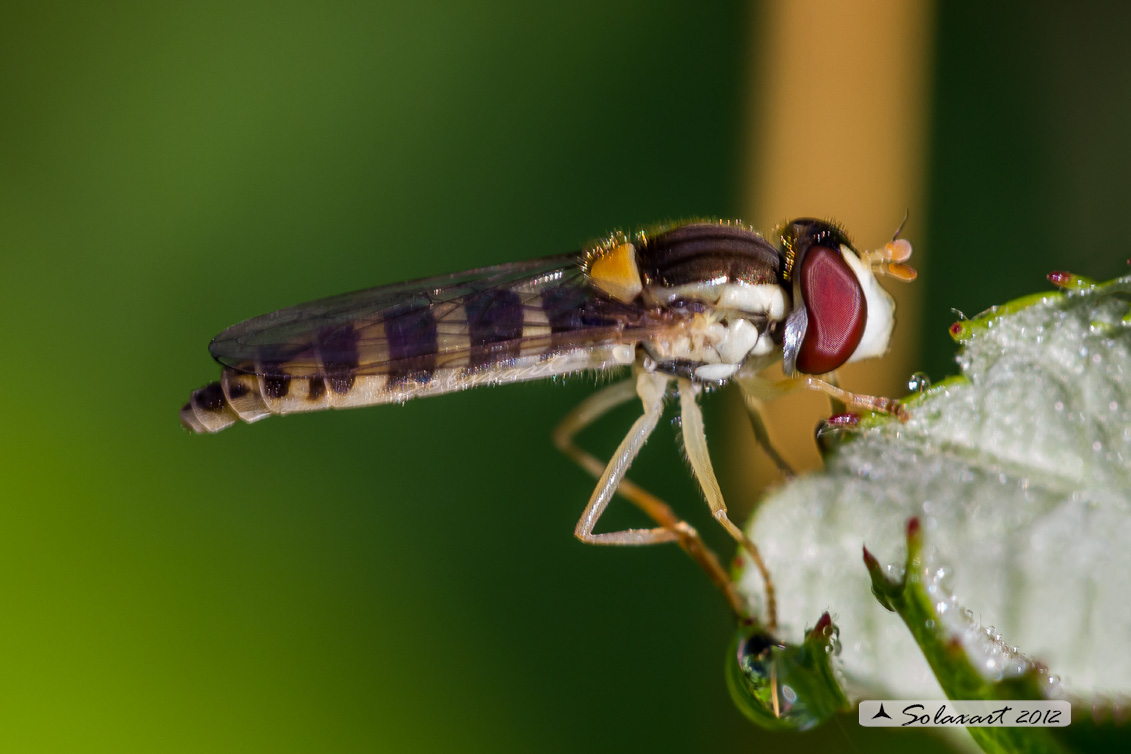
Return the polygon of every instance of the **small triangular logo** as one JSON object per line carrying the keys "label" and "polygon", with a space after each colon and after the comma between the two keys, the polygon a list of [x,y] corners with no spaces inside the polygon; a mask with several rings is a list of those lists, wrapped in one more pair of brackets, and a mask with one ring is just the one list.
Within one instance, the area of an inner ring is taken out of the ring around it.
{"label": "small triangular logo", "polygon": [[881,702],[878,712],[872,716],[872,719],[882,718],[891,719],[884,709],[883,705]]}

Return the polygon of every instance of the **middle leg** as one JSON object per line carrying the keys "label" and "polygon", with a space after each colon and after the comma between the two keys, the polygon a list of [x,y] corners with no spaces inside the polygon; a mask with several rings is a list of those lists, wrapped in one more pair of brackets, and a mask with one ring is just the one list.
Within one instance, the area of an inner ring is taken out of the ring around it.
{"label": "middle leg", "polygon": [[766,618],[767,628],[772,631],[776,628],[776,599],[772,579],[757,547],[728,517],[727,510],[708,452],[702,414],[697,402],[700,387],[688,379],[680,378],[678,382],[681,409],[682,429],[685,451],[713,515],[749,556],[763,578],[766,600]]}

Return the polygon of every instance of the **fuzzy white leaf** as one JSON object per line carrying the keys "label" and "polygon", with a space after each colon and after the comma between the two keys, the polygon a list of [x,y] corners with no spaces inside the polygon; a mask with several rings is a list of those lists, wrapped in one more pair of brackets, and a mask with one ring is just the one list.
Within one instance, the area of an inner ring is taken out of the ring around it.
{"label": "fuzzy white leaf", "polygon": [[[748,528],[767,561],[777,587],[782,638],[796,642],[822,612],[829,610],[841,630],[841,663],[851,690],[894,698],[938,697],[941,690],[906,627],[875,600],[860,554],[864,545],[895,574],[903,572],[907,520],[918,516],[924,529],[930,562],[946,570],[945,587],[974,621],[1062,676],[1064,692],[1084,696],[1118,696],[1131,691],[1131,590],[1127,586],[1131,565],[1131,326],[1126,321],[1131,277],[1069,294],[1052,293],[1013,304],[963,324],[964,343],[958,359],[963,374],[912,402],[908,422],[886,421],[866,430],[825,459],[827,470],[798,479],[764,502]],[[988,679],[1016,673],[1021,664],[1000,663],[970,640],[966,650]],[[757,604],[763,589],[753,569],[744,569],[739,589]]]}

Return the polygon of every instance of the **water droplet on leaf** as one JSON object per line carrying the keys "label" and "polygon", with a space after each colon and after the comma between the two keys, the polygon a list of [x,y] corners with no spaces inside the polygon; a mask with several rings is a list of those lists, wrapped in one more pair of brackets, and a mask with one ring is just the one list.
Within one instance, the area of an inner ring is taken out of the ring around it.
{"label": "water droplet on leaf", "polygon": [[931,385],[930,377],[925,372],[917,371],[909,377],[907,385],[910,392],[915,393],[922,393],[929,389]]}

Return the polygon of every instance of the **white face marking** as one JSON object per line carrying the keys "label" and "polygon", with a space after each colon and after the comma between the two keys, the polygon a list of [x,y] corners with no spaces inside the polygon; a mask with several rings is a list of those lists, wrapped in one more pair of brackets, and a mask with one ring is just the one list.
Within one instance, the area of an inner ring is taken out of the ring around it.
{"label": "white face marking", "polygon": [[869,265],[850,249],[841,247],[842,255],[860,282],[867,302],[867,314],[864,332],[856,349],[846,363],[883,355],[887,351],[894,323],[894,300],[878,283]]}
{"label": "white face marking", "polygon": [[753,314],[764,313],[770,319],[776,321],[784,318],[786,310],[785,294],[782,288],[775,284],[752,285],[740,282],[733,282],[721,286],[717,304],[719,308],[736,310]]}

